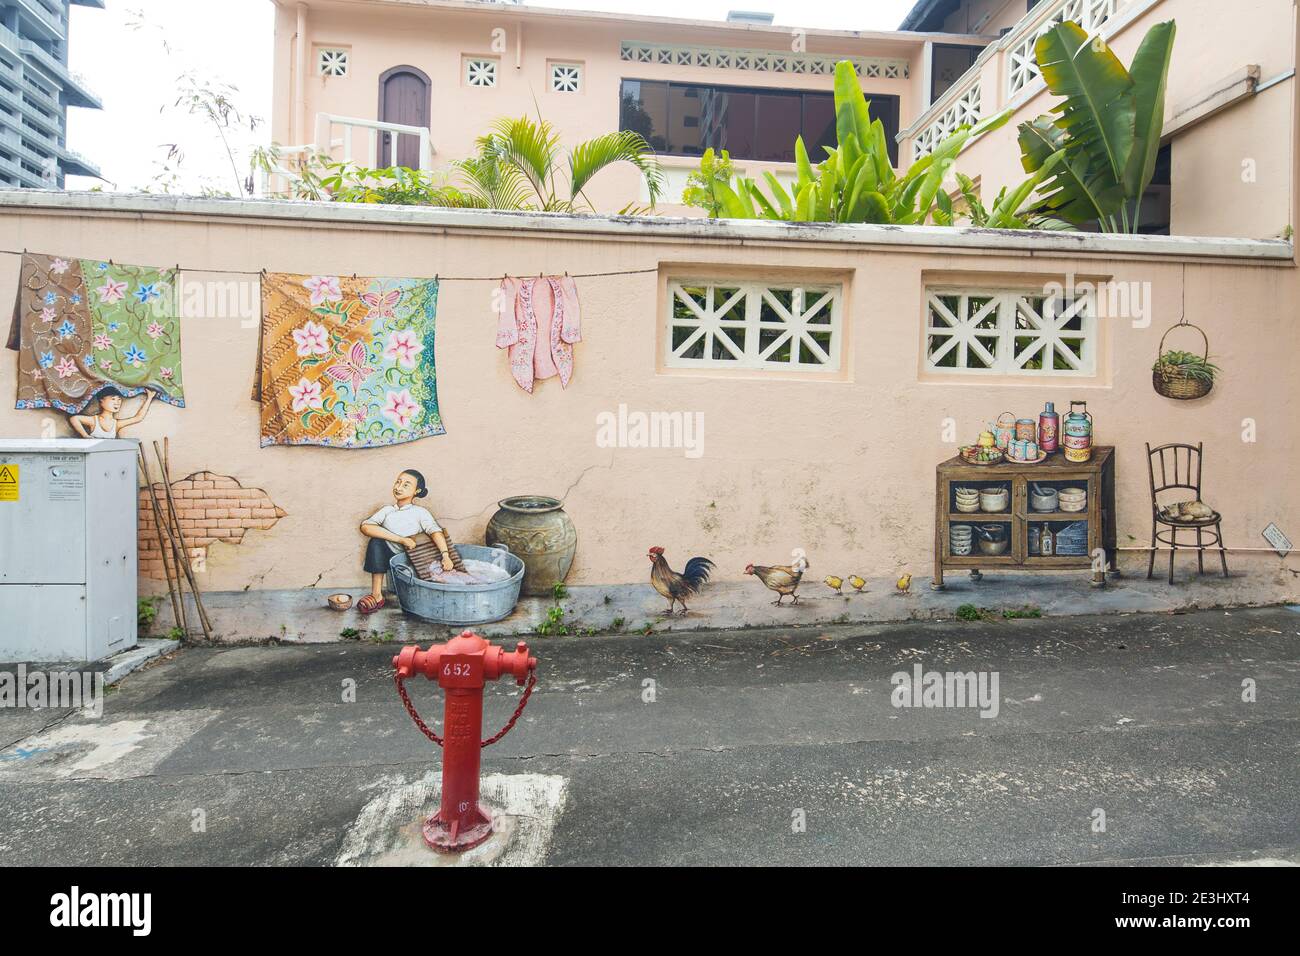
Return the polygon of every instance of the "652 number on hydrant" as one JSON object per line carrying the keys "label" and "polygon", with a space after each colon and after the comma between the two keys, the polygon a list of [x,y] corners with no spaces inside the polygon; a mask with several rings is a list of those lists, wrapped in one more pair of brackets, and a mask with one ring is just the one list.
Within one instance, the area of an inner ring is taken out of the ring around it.
{"label": "652 number on hydrant", "polygon": [[[431,646],[428,650],[408,645],[393,659],[397,691],[415,724],[430,740],[444,748],[441,802],[439,811],[423,824],[424,841],[439,852],[461,852],[483,843],[493,832],[491,813],[479,803],[481,749],[499,741],[512,729],[524,709],[535,686],[537,659],[530,656],[526,643],[519,642],[514,652],[492,645],[486,639],[468,630],[445,644]],[[520,686],[528,683],[511,718],[497,734],[482,741],[483,690],[487,682],[512,675]],[[436,680],[445,692],[444,737],[439,737],[419,716],[405,688],[405,680],[417,674]]]}

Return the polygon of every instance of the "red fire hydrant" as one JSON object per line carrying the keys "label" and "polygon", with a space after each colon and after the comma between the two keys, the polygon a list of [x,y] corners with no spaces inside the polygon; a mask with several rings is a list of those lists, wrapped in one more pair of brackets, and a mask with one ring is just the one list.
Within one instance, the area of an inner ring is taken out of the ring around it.
{"label": "red fire hydrant", "polygon": [[[526,705],[536,683],[537,660],[529,655],[527,644],[521,641],[513,652],[491,645],[486,639],[468,630],[445,644],[434,645],[424,652],[417,646],[406,646],[393,660],[398,693],[417,727],[444,751],[440,810],[423,824],[424,839],[431,848],[441,852],[461,852],[481,844],[493,833],[492,814],[479,803],[481,749],[499,741],[512,729]],[[483,691],[486,681],[512,675],[519,686],[528,683],[511,718],[498,734],[480,742],[483,714]],[[445,739],[436,735],[419,716],[406,691],[404,681],[416,673],[437,681],[445,691],[444,727]]]}

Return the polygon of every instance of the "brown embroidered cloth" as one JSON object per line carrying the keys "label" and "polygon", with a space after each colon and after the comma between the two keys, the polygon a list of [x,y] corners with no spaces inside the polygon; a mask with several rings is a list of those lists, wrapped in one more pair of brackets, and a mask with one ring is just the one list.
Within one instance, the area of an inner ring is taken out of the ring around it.
{"label": "brown embroidered cloth", "polygon": [[6,345],[19,353],[17,408],[55,408],[70,414],[81,413],[93,398],[110,386],[127,397],[153,390],[163,401],[183,408],[179,319],[176,307],[175,271],[24,252],[14,313]]}

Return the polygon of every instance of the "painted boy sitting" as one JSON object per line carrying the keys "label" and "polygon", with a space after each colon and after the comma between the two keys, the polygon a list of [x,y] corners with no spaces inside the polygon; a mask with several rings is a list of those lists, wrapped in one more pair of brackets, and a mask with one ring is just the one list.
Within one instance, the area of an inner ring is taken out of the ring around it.
{"label": "painted boy sitting", "polygon": [[422,532],[430,536],[442,555],[441,563],[444,571],[452,571],[455,567],[446,535],[427,509],[415,504],[415,500],[426,497],[429,492],[424,477],[419,471],[408,469],[398,475],[391,489],[395,504],[385,506],[362,522],[360,532],[369,539],[364,560],[364,570],[371,574],[372,591],[358,602],[357,609],[364,614],[370,614],[384,607],[383,584],[393,555],[416,547],[414,536]]}

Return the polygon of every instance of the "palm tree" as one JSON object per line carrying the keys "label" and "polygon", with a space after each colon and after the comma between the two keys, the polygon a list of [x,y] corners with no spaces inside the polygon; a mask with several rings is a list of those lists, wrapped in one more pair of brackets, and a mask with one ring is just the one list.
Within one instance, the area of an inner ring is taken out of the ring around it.
{"label": "palm tree", "polygon": [[[477,155],[452,164],[462,184],[465,204],[482,208],[568,212],[596,212],[584,190],[592,178],[605,168],[624,161],[639,169],[647,185],[651,210],[664,190],[664,174],[649,145],[640,134],[626,130],[608,133],[579,144],[567,153],[567,176],[561,172],[562,148],[559,135],[548,121],[523,117],[498,119],[490,132],[476,140]],[[644,211],[631,202],[619,212],[632,215]]]}

